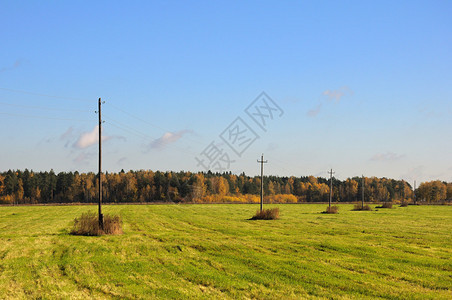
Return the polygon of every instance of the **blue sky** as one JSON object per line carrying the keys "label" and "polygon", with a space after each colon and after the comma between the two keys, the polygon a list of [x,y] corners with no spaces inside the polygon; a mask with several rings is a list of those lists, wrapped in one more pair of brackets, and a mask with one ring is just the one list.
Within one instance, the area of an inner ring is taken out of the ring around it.
{"label": "blue sky", "polygon": [[[452,124],[452,18],[452,2],[448,1],[201,1],[193,2],[171,1],[47,1],[34,2],[0,1],[0,137],[3,142],[0,148],[0,170],[21,169],[68,171],[97,171],[96,124],[97,98],[103,98],[104,169],[110,171],[137,169],[203,171],[196,158],[205,158],[214,145],[223,159],[216,165],[236,173],[259,174],[259,166],[256,161],[264,152],[266,174],[327,176],[327,170],[332,168],[340,179],[360,175],[422,181],[438,179],[452,182],[452,166],[450,129]],[[225,130],[232,130],[238,116],[258,137],[244,146],[239,156],[220,136]],[[282,111],[266,117],[265,132],[244,111],[264,91]]]}

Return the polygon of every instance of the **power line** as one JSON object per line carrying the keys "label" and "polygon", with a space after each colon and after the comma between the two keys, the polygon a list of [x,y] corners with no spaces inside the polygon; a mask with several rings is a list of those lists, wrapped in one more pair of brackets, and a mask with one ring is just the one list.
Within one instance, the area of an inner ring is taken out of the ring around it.
{"label": "power line", "polygon": [[161,130],[168,131],[168,130],[157,125],[151,123],[130,113],[110,103],[109,102],[109,106],[110,106],[115,109],[129,116],[138,120],[151,126]]}
{"label": "power line", "polygon": [[1,90],[12,92],[25,94],[37,96],[44,97],[59,99],[75,101],[86,102],[92,103],[92,100],[64,96],[60,96],[45,94],[34,92],[27,91],[14,89],[0,87],[0,91]]}
{"label": "power line", "polygon": [[15,104],[3,102],[0,102],[1,105],[11,106],[12,107],[25,108],[43,110],[53,111],[72,112],[92,112],[89,110],[69,109],[52,108],[48,107],[38,106],[32,106],[19,104]]}
{"label": "power line", "polygon": [[112,125],[117,128],[128,132],[133,134],[139,137],[148,140],[153,139],[155,139],[131,127],[119,122],[112,119],[104,114],[104,120],[106,120],[108,124]]}
{"label": "power line", "polygon": [[[108,103],[108,105],[117,110],[129,116],[130,117],[135,119],[148,125],[153,127],[164,131],[170,133],[174,134],[174,132],[172,131],[157,125],[150,122],[134,115],[110,103]],[[195,143],[200,144],[204,144],[200,142],[186,137],[186,139]]]}
{"label": "power line", "polygon": [[17,117],[29,118],[40,119],[59,120],[71,121],[86,122],[92,122],[92,120],[75,119],[69,118],[65,118],[51,117],[43,116],[29,115],[17,114],[2,112],[0,112],[0,114],[5,115],[7,115]]}
{"label": "power line", "polygon": [[134,134],[147,142],[150,142],[154,144],[154,146],[166,146],[171,147],[181,152],[192,155],[196,156],[197,154],[194,153],[183,148],[177,146],[173,144],[168,144],[163,140],[160,139],[162,138],[154,138],[131,127],[114,120],[114,119],[105,116],[105,113],[104,116],[108,121],[109,119],[108,123],[118,128],[129,132],[130,133]]}

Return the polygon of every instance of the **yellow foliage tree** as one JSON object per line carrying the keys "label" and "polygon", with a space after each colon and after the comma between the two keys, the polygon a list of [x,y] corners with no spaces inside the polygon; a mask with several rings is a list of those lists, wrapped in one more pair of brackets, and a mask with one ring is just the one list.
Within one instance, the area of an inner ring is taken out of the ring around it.
{"label": "yellow foliage tree", "polygon": [[423,200],[429,203],[439,202],[446,199],[447,197],[447,188],[446,184],[445,184],[440,181],[431,181],[429,182],[425,182],[420,185],[417,191],[417,194],[421,200]]}
{"label": "yellow foliage tree", "polygon": [[5,177],[1,175],[0,176],[0,196],[2,195],[5,188],[4,183],[4,181]]}

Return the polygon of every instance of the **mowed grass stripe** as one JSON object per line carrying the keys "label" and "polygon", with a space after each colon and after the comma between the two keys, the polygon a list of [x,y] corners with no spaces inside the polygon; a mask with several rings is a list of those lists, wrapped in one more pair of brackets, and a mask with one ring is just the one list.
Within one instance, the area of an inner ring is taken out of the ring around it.
{"label": "mowed grass stripe", "polygon": [[247,298],[270,299],[278,298],[295,299],[305,298],[360,299],[384,298],[391,299],[452,299],[452,246],[451,231],[452,207],[440,206],[417,206],[369,211],[351,211],[353,205],[339,205],[339,215],[320,215],[326,205],[279,205],[282,219],[270,221],[253,221],[247,220],[258,210],[258,205],[150,205],[104,206],[104,213],[120,214],[124,222],[124,234],[119,236],[86,237],[68,235],[74,219],[89,210],[96,211],[96,206],[0,207],[0,298],[173,298],[228,299]]}

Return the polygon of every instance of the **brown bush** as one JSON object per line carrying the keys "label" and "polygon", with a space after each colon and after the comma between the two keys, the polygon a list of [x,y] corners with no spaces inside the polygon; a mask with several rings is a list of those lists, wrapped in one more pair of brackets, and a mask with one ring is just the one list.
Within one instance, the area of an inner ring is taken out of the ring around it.
{"label": "brown bush", "polygon": [[321,213],[333,214],[337,214],[339,209],[339,207],[337,206],[328,206],[326,210],[327,211],[325,211]]}
{"label": "brown bush", "polygon": [[377,208],[392,208],[393,206],[394,205],[390,202],[384,202],[382,205],[374,207]]}
{"label": "brown bush", "polygon": [[273,208],[271,209],[264,209],[261,211],[257,211],[256,214],[249,220],[272,220],[279,219],[279,208]]}
{"label": "brown bush", "polygon": [[408,205],[408,203],[406,202],[402,202],[400,205],[400,207],[407,207]]}
{"label": "brown bush", "polygon": [[97,236],[107,234],[122,234],[122,221],[120,216],[112,215],[104,215],[103,218],[104,227],[102,231],[101,227],[100,229],[98,215],[93,212],[89,212],[81,215],[81,217],[74,219],[74,226],[70,234],[76,235]]}
{"label": "brown bush", "polygon": [[353,210],[354,211],[372,211],[372,208],[368,205],[361,206],[363,205],[361,204],[355,204]]}

